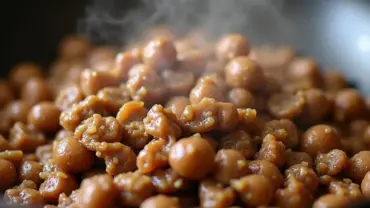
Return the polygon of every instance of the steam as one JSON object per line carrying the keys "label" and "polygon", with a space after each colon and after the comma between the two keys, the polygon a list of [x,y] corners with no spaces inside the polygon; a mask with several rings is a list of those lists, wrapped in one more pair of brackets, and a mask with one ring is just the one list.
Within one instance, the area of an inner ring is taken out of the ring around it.
{"label": "steam", "polygon": [[92,4],[87,7],[85,18],[80,21],[78,30],[80,34],[87,35],[92,41],[113,44],[120,44],[133,42],[143,37],[149,28],[159,24],[164,24],[170,26],[177,34],[183,34],[197,28],[201,29],[209,36],[216,38],[223,34],[228,33],[237,32],[245,35],[254,43],[285,43],[292,42],[296,36],[291,23],[283,14],[282,8],[285,0],[142,0],[140,5],[128,11],[124,9],[130,1],[100,0],[94,0]]}
{"label": "steam", "polygon": [[[346,29],[341,29],[346,32],[339,36],[338,30],[333,30],[334,35],[324,41],[318,36],[310,26],[302,26],[304,19],[296,19],[292,21],[285,16],[284,5],[286,0],[94,0],[86,9],[86,15],[79,23],[78,33],[88,36],[93,42],[114,45],[120,47],[124,44],[134,43],[139,40],[146,34],[148,29],[159,24],[164,24],[169,26],[181,35],[194,29],[200,29],[212,38],[219,38],[221,34],[237,32],[245,35],[254,45],[265,44],[289,44],[299,51],[303,49],[315,56],[317,60],[327,65],[338,63],[343,67],[350,69],[362,68],[358,71],[342,69],[343,73],[359,82],[360,89],[367,92],[369,88],[363,74],[368,67],[364,62],[360,67],[357,61],[354,68],[352,61],[347,61],[340,55],[331,57],[331,53],[323,52],[328,47],[339,45],[333,42],[333,40],[340,40],[340,45],[343,45],[343,40],[352,40],[348,36]],[[345,15],[349,19],[348,15],[339,13],[337,8],[332,12],[336,4],[326,2],[318,13],[327,18],[327,14],[335,14],[342,20]],[[349,51],[347,57],[356,54],[356,59],[359,55],[351,50],[338,50],[332,48],[335,53]],[[125,10],[129,2],[138,4],[129,11]],[[359,9],[352,9],[353,16],[359,17]],[[331,27],[334,22],[330,16],[327,20]],[[361,21],[357,20],[350,21],[352,26]],[[314,48],[307,45],[313,43],[317,43]],[[349,2],[347,2],[345,8],[350,9]],[[358,24],[358,28],[363,27]]]}

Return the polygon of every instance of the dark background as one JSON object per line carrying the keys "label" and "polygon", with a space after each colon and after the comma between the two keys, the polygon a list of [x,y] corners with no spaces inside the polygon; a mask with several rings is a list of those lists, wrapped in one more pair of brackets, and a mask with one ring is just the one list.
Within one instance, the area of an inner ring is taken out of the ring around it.
{"label": "dark background", "polygon": [[[284,14],[294,25],[294,29],[297,35],[290,43],[301,52],[314,57],[325,67],[336,67],[341,68],[348,78],[364,84],[363,89],[368,89],[370,95],[370,83],[366,77],[370,77],[370,51],[364,52],[356,45],[363,34],[367,35],[370,48],[370,0],[328,0],[324,1],[318,0],[286,0],[283,10]],[[75,33],[77,26],[77,20],[83,17],[86,5],[91,4],[91,0],[13,0],[4,2],[0,9],[1,33],[0,42],[0,74],[4,75],[19,61],[34,61],[46,67],[55,56],[58,42],[66,34]],[[136,4],[140,0],[116,0],[117,7],[122,8],[122,12]],[[252,42],[262,42],[274,38],[274,34],[267,32],[262,39],[251,37]],[[101,3],[105,0],[94,0]]]}
{"label": "dark background", "polygon": [[[0,23],[1,27],[0,46],[0,74],[4,75],[9,71],[12,66],[21,61],[33,61],[46,67],[55,56],[58,43],[66,34],[76,33],[78,19],[83,18],[86,5],[91,5],[93,1],[86,0],[11,0],[0,6]],[[122,8],[129,8],[136,4],[136,0],[121,0]]]}
{"label": "dark background", "polygon": [[63,35],[73,32],[76,27],[76,20],[83,14],[85,1],[73,0],[23,0],[21,1],[7,1],[7,7],[4,3],[1,7],[0,18],[2,30],[1,35],[1,55],[0,53],[1,61],[0,63],[1,71],[2,76],[15,64],[20,61],[33,61],[46,65],[55,55],[57,42],[61,39]]}

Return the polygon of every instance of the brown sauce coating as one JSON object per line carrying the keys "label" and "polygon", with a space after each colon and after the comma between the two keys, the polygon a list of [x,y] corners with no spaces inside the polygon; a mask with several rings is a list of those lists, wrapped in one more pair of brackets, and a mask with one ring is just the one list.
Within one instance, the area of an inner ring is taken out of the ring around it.
{"label": "brown sauce coating", "polygon": [[56,165],[54,160],[52,159],[50,159],[44,164],[42,172],[38,175],[40,175],[40,178],[44,179],[44,180],[48,178],[48,176],[49,176],[57,172],[63,172],[59,170],[61,169]]}
{"label": "brown sauce coating", "polygon": [[[85,68],[84,67],[81,62],[80,64],[73,65],[64,73],[67,73],[61,76],[64,76],[64,79],[62,83],[56,86],[54,86],[54,89],[52,89],[55,97],[61,90],[71,85],[79,85],[80,83],[80,79],[81,75]],[[53,88],[53,81],[52,81],[48,83],[50,87]]]}
{"label": "brown sauce coating", "polygon": [[313,164],[314,164],[313,160],[310,155],[305,152],[296,152],[288,150],[286,153],[286,158],[285,167],[289,168],[290,167],[297,164],[302,164],[300,163],[305,162],[308,166],[308,167],[312,168]]}
{"label": "brown sauce coating", "polygon": [[24,151],[29,152],[35,151],[36,148],[46,143],[46,141],[45,137],[43,133],[36,130],[31,126],[27,126],[20,122],[18,122],[10,129],[9,142],[12,148]]}
{"label": "brown sauce coating", "polygon": [[42,165],[38,162],[37,161],[25,160],[20,165],[20,167],[18,171],[19,179],[19,181],[29,180],[34,182],[34,183],[38,185],[41,183],[41,179],[39,175],[42,170]]}
{"label": "brown sauce coating", "polygon": [[247,38],[246,38],[239,34],[231,34],[221,38],[216,45],[215,52],[217,58],[221,61],[228,61],[236,57],[241,56],[246,56],[249,54],[250,50],[250,46],[248,41]]}
{"label": "brown sauce coating", "polygon": [[295,57],[296,53],[293,48],[292,48],[288,46],[280,46],[272,47],[267,45],[263,45],[258,47],[253,48],[252,52],[249,55],[261,63],[265,70],[275,70],[285,66],[291,62]]}
{"label": "brown sauce coating", "polygon": [[221,138],[218,143],[218,149],[232,149],[241,152],[245,159],[250,159],[253,157],[257,150],[257,148],[249,134],[242,130],[238,130],[231,133]]}
{"label": "brown sauce coating", "polygon": [[44,132],[54,132],[58,130],[59,128],[59,121],[60,111],[53,103],[49,102],[40,102],[32,107],[29,112],[28,115],[27,119],[28,123],[29,124],[33,126],[37,129]]}
{"label": "brown sauce coating", "polygon": [[301,92],[305,98],[306,101],[303,109],[297,119],[300,123],[307,125],[311,125],[317,123],[318,123],[324,119],[330,112],[331,108],[332,108],[331,103],[328,99],[324,91],[319,89],[313,88],[305,91]]}
{"label": "brown sauce coating", "polygon": [[285,178],[289,180],[290,178],[294,178],[298,180],[299,182],[303,183],[306,189],[312,193],[318,188],[319,183],[319,179],[317,175],[314,171],[313,169],[309,168],[307,164],[305,163],[300,163],[302,164],[297,164],[290,167],[285,171]]}
{"label": "brown sauce coating", "polygon": [[84,120],[87,119],[95,114],[100,114],[101,116],[105,116],[109,114],[107,110],[105,102],[96,96],[88,96],[83,100],[69,108],[61,113],[60,118],[60,123],[63,128],[67,130],[74,131],[77,126]]}
{"label": "brown sauce coating", "polygon": [[181,71],[166,70],[162,71],[161,75],[164,81],[166,88],[168,89],[168,93],[172,95],[178,95],[176,96],[183,95],[188,95],[189,93],[192,89],[196,81],[195,78],[196,78],[194,73],[187,71]]}
{"label": "brown sauce coating", "polygon": [[357,131],[358,134],[360,134],[359,136],[361,137],[362,136],[363,142],[367,145],[369,145],[370,143],[370,125],[369,125],[364,129],[363,134],[363,135],[361,135],[361,131]]}
{"label": "brown sauce coating", "polygon": [[333,92],[337,92],[347,87],[347,83],[344,76],[338,71],[337,70],[333,71],[335,70],[331,71],[328,71],[323,74],[323,87],[326,91]]}
{"label": "brown sauce coating", "polygon": [[218,148],[219,141],[212,137],[212,135],[206,134],[201,134],[202,138],[206,140],[213,148],[216,152]]}
{"label": "brown sauce coating", "polygon": [[24,153],[22,151],[18,150],[6,150],[2,152],[0,152],[0,159],[3,159],[8,161],[12,163],[13,163],[16,168],[19,167],[20,164],[24,158]]}
{"label": "brown sauce coating", "polygon": [[117,114],[116,118],[118,122],[122,125],[124,125],[130,122],[135,121],[139,121],[144,119],[148,112],[148,109],[144,106],[144,102],[136,101],[131,101],[126,103],[122,106]]}
{"label": "brown sauce coating", "polygon": [[1,134],[0,137],[0,152],[7,150],[10,150],[11,148],[11,147],[8,140],[6,140]]}
{"label": "brown sauce coating", "polygon": [[278,77],[277,76],[273,74],[269,74],[264,71],[265,73],[265,84],[264,88],[260,89],[259,92],[260,93],[267,94],[265,95],[270,95],[274,93],[278,93],[283,91],[281,84],[280,86],[280,81]]}
{"label": "brown sauce coating", "polygon": [[159,139],[154,139],[150,142],[139,152],[136,163],[139,171],[142,173],[150,173],[159,168],[167,167],[169,164],[169,153],[170,149],[174,142],[170,139],[165,139],[161,138]]}
{"label": "brown sauce coating", "polygon": [[324,174],[332,175],[336,175],[343,171],[347,166],[349,161],[349,160],[345,152],[341,150],[335,149],[327,153],[322,153],[318,155],[317,156],[315,161],[316,167],[316,172],[320,175],[326,175]]}
{"label": "brown sauce coating", "polygon": [[323,196],[322,196],[318,199],[317,199],[313,205],[313,208],[346,208],[351,202],[351,200],[347,197],[342,196],[338,195],[331,194],[327,194]]}
{"label": "brown sauce coating", "polygon": [[117,120],[113,117],[103,117],[99,114],[94,114],[89,118],[83,121],[75,130],[74,134],[77,140],[83,144],[86,148],[92,151],[96,151],[99,145],[103,142],[113,143],[114,142],[120,142],[122,138],[121,133],[121,128]]}
{"label": "brown sauce coating", "polygon": [[109,111],[114,114],[118,112],[122,105],[131,100],[128,90],[125,86],[121,86],[119,87],[106,87],[102,89],[97,92],[97,96],[105,102]]}
{"label": "brown sauce coating", "polygon": [[266,178],[270,180],[270,185],[272,185],[275,189],[279,188],[283,185],[284,181],[284,178],[277,166],[270,162],[266,160],[255,160],[248,163],[248,167],[249,173],[254,174],[262,175],[266,177]]}
{"label": "brown sauce coating", "polygon": [[305,185],[299,181],[295,178],[290,178],[286,183],[286,187],[281,189],[278,189],[275,194],[275,204],[281,208],[302,208],[309,207],[313,199],[312,195],[308,189],[306,189]]}
{"label": "brown sauce coating", "polygon": [[364,177],[360,185],[361,185],[361,190],[363,194],[364,197],[369,198],[370,196],[370,172],[367,172]]}
{"label": "brown sauce coating", "polygon": [[132,100],[145,102],[145,104],[152,104],[161,103],[166,97],[164,96],[168,93],[167,88],[163,79],[153,68],[147,65],[139,64],[134,66],[129,70],[128,79],[126,85],[132,99]]}
{"label": "brown sauce coating", "polygon": [[236,128],[239,121],[237,109],[230,103],[218,102],[216,100],[209,98],[203,98],[200,103],[186,106],[179,120],[183,128],[190,132],[199,133],[197,132],[203,133],[208,132],[213,130],[224,131],[230,131]]}
{"label": "brown sauce coating", "polygon": [[176,192],[181,190],[185,190],[192,186],[192,182],[187,179],[184,178],[177,173],[171,168],[167,168],[169,169],[156,169],[151,175],[151,180],[153,185],[158,193],[168,194],[172,193],[176,193]]}
{"label": "brown sauce coating", "polygon": [[300,93],[295,94],[284,92],[282,93],[276,93],[270,96],[267,103],[267,108],[268,110],[274,117],[282,119],[292,119],[300,115],[303,110],[306,103],[305,97]]}
{"label": "brown sauce coating", "polygon": [[87,60],[88,63],[86,64],[90,67],[95,68],[95,69],[104,71],[105,70],[110,70],[111,68],[112,63],[116,55],[116,50],[113,48],[106,46],[99,46],[101,47],[96,47],[91,50],[88,55]]}
{"label": "brown sauce coating", "polygon": [[120,193],[120,197],[121,205],[123,206],[136,207],[140,205],[144,200],[148,198],[152,195],[154,191],[154,187],[152,184],[150,177],[141,174],[136,172],[132,173],[132,172],[117,175],[114,179],[114,183]]}
{"label": "brown sauce coating", "polygon": [[68,36],[60,44],[56,58],[46,72],[37,64],[23,62],[11,69],[9,76],[0,79],[0,192],[7,204],[49,208],[121,207],[210,208],[233,208],[240,207],[273,208],[345,207],[350,203],[370,197],[370,153],[370,100],[351,87],[345,77],[336,69],[323,70],[318,62],[312,58],[301,56],[288,46],[251,46],[247,38],[240,34],[226,34],[219,39],[202,28],[183,34],[165,26],[147,30],[148,37],[121,47],[117,50],[114,46],[96,45],[81,36]]}
{"label": "brown sauce coating", "polygon": [[0,133],[2,134],[6,134],[9,130],[12,127],[13,123],[10,117],[9,112],[8,112],[4,110],[0,111],[0,116],[4,119],[0,120]]}
{"label": "brown sauce coating", "polygon": [[333,180],[329,185],[329,192],[337,195],[344,196],[348,197],[352,199],[358,199],[362,198],[362,193],[359,185],[355,183],[351,183],[353,182],[349,179],[345,178],[341,181],[339,181]]}
{"label": "brown sauce coating", "polygon": [[349,157],[354,155],[359,152],[362,151],[366,150],[366,145],[364,141],[360,139],[352,138],[348,138],[350,139],[341,139],[341,143],[343,151],[345,151],[348,155]]}
{"label": "brown sauce coating", "polygon": [[269,111],[268,102],[270,94],[260,93],[255,93],[254,99],[255,103],[254,108],[257,112],[262,113],[268,113],[270,118],[273,118],[274,116],[274,114]]}
{"label": "brown sauce coating", "polygon": [[263,126],[266,121],[263,118],[257,117],[257,112],[255,109],[245,108],[247,109],[239,108],[236,110],[238,111],[239,119],[239,124],[238,128],[246,131],[252,135],[255,136],[260,134]]}
{"label": "brown sauce coating", "polygon": [[1,191],[5,191],[6,189],[10,188],[14,185],[17,180],[17,176],[16,167],[9,161],[4,159],[0,159],[0,179],[1,183],[0,188]]}
{"label": "brown sauce coating", "polygon": [[80,88],[77,86],[72,86],[74,85],[70,86],[61,90],[55,100],[55,105],[62,111],[64,111],[71,107],[75,104],[80,102],[84,99],[84,95]]}
{"label": "brown sauce coating", "polygon": [[349,176],[353,181],[358,182],[362,181],[368,171],[369,171],[370,167],[369,162],[370,164],[370,151],[361,151],[359,152],[350,158],[348,165]]}
{"label": "brown sauce coating", "polygon": [[40,192],[34,189],[28,188],[14,188],[12,189],[7,189],[5,193],[3,198],[4,200],[7,204],[20,205],[27,205],[42,206],[45,202],[43,197],[40,193]]}
{"label": "brown sauce coating", "polygon": [[52,154],[53,146],[52,144],[45,144],[47,145],[42,145],[36,148],[35,153],[36,156],[39,162],[42,162],[40,163],[45,164],[48,160],[52,158]]}
{"label": "brown sauce coating", "polygon": [[223,74],[214,73],[210,73],[208,74],[206,73],[204,74],[198,78],[197,83],[197,84],[205,79],[209,79],[213,81],[219,88],[220,89],[222,89],[222,92],[225,93],[229,89],[226,82]]}
{"label": "brown sauce coating", "polygon": [[27,123],[27,117],[31,108],[30,105],[22,100],[17,100],[8,104],[5,108],[9,116],[9,118],[11,121],[11,123],[15,123],[15,122],[19,121],[23,123]]}
{"label": "brown sauce coating", "polygon": [[342,122],[360,117],[362,113],[364,110],[365,104],[363,99],[357,91],[353,89],[343,89],[336,94],[334,102],[335,102],[334,109],[334,119],[337,121]]}
{"label": "brown sauce coating", "polygon": [[69,195],[72,191],[78,187],[78,185],[74,176],[61,172],[52,172],[40,186],[39,190],[41,195],[42,195],[47,202],[54,203],[58,201],[59,195],[62,193],[66,193],[64,194]]}
{"label": "brown sauce coating", "polygon": [[114,64],[112,72],[118,79],[122,81],[126,81],[128,77],[128,73],[131,68],[132,67],[136,64],[140,64],[142,57],[142,52],[141,48],[137,47],[125,52],[121,52],[116,55]]}
{"label": "brown sauce coating", "polygon": [[[208,142],[201,138],[199,134],[188,138],[184,138],[176,142],[171,148],[169,154],[169,163],[173,170],[178,173],[182,176],[186,178],[193,179],[197,179],[202,178],[208,174],[214,169],[215,165],[214,159],[215,155],[214,149],[212,147]],[[198,158],[202,158],[202,160],[196,159]]]}
{"label": "brown sauce coating", "polygon": [[231,60],[225,67],[225,78],[226,82],[229,86],[237,88],[238,87],[245,88],[252,91],[260,88],[265,84],[264,75],[262,70],[258,63],[252,60],[245,56],[240,56]]}
{"label": "brown sauce coating", "polygon": [[249,91],[243,88],[232,88],[228,93],[228,98],[229,102],[233,103],[235,107],[240,108],[252,108],[255,106],[255,102],[254,95]]}
{"label": "brown sauce coating", "polygon": [[181,208],[179,199],[175,197],[171,197],[164,195],[155,195],[157,196],[153,196],[144,201],[140,206],[140,208],[150,208],[154,207],[159,208]]}
{"label": "brown sauce coating", "polygon": [[224,184],[228,184],[231,179],[236,179],[244,176],[248,174],[248,169],[247,162],[242,153],[236,150],[230,149],[222,149],[217,152],[215,159],[215,168],[213,176],[216,181]]}
{"label": "brown sauce coating", "polygon": [[121,131],[123,135],[122,139],[123,143],[135,149],[141,149],[152,140],[152,136],[148,134],[145,130],[145,126],[143,120],[149,111],[145,107],[143,102],[135,101],[129,101],[122,106],[118,112],[116,118],[121,126]]}
{"label": "brown sauce coating", "polygon": [[276,137],[270,134],[269,134],[264,137],[261,148],[260,149],[255,155],[255,159],[260,160],[266,160],[271,162],[274,164],[278,167],[282,167],[284,164],[286,159],[285,156],[285,146],[282,141],[277,141]]}
{"label": "brown sauce coating", "polygon": [[78,205],[76,203],[76,199],[79,193],[80,193],[80,189],[77,189],[73,191],[72,192],[68,197],[65,193],[60,194],[59,196],[58,203],[58,207],[73,208],[78,208]]}
{"label": "brown sauce coating", "polygon": [[10,81],[14,88],[15,87],[18,91],[29,79],[36,78],[42,78],[43,76],[40,66],[34,63],[30,62],[25,62],[17,65],[11,69],[9,76]]}
{"label": "brown sauce coating", "polygon": [[76,138],[72,136],[73,137],[66,137],[54,143],[52,149],[52,157],[56,165],[63,171],[67,173],[80,173],[89,170],[92,166],[94,162],[94,157],[92,153],[88,151],[88,150],[85,146],[78,142]]}
{"label": "brown sauce coating", "polygon": [[27,153],[29,154],[25,154],[23,159],[27,161],[36,161],[37,163],[38,160],[35,154],[31,153]]}
{"label": "brown sauce coating", "polygon": [[167,110],[160,105],[154,105],[148,112],[146,117],[143,120],[146,132],[154,137],[159,138],[179,138],[179,137],[182,133],[182,131],[180,127],[177,123],[177,121],[176,117],[171,111]]}
{"label": "brown sauce coating", "polygon": [[203,98],[212,98],[220,102],[226,101],[225,92],[224,93],[224,88],[217,83],[213,78],[209,76],[204,76],[206,77],[202,77],[192,89],[190,93],[189,98],[191,104],[197,104],[201,102]]}
{"label": "brown sauce coating", "polygon": [[252,175],[245,176],[239,179],[235,179],[230,182],[232,188],[233,187],[239,195],[241,199],[246,206],[251,206],[251,207],[267,205],[270,203],[273,198],[274,189],[270,184],[270,180],[265,177],[266,176],[261,175],[251,174]]}
{"label": "brown sauce coating", "polygon": [[80,207],[100,208],[103,207],[110,207],[114,202],[119,193],[117,189],[111,176],[106,174],[102,175],[99,175],[83,180],[80,186],[80,190],[77,194],[76,199],[76,204]]}
{"label": "brown sauce coating", "polygon": [[60,43],[58,47],[58,52],[59,56],[63,58],[68,60],[75,59],[79,59],[83,58],[87,56],[91,49],[91,45],[89,41],[83,37],[79,36],[76,36],[70,35],[66,37],[65,37]]}
{"label": "brown sauce coating", "polygon": [[110,175],[119,175],[117,174],[133,171],[136,169],[136,161],[137,157],[135,153],[131,148],[119,142],[111,143],[102,142],[101,144],[96,146],[97,148],[96,156],[104,159],[106,167],[106,172]]}
{"label": "brown sauce coating", "polygon": [[232,205],[236,197],[236,195],[234,191],[231,187],[225,187],[221,184],[209,179],[205,179],[200,182],[199,188],[199,192],[200,206],[206,208],[220,208],[227,207]]}
{"label": "brown sauce coating", "polygon": [[57,206],[48,204],[49,205],[46,205],[42,208],[57,208]]}
{"label": "brown sauce coating", "polygon": [[175,64],[176,60],[177,52],[174,44],[170,39],[163,37],[158,37],[148,42],[143,49],[143,62],[149,66],[150,66],[156,69],[160,70],[168,68],[171,69],[171,67]]}
{"label": "brown sauce coating", "polygon": [[182,114],[182,113],[187,105],[190,105],[190,102],[188,97],[182,96],[175,96],[171,98],[167,101],[167,102],[165,106],[166,108],[171,110],[176,116],[179,119]]}
{"label": "brown sauce coating", "polygon": [[44,101],[48,101],[52,99],[52,93],[50,88],[43,78],[31,78],[24,84],[21,91],[20,98],[26,102],[30,105],[33,105],[39,102]]}
{"label": "brown sauce coating", "polygon": [[334,149],[340,149],[341,145],[340,141],[340,137],[338,133],[335,129],[330,126],[326,125],[315,125],[306,130],[302,137],[301,146],[301,150],[308,153],[309,154],[313,157],[320,153],[326,153]]}
{"label": "brown sauce coating", "polygon": [[72,131],[67,130],[63,129],[62,129],[60,130],[56,133],[56,134],[54,138],[54,141],[58,141],[64,139],[64,138],[74,136],[74,132]]}
{"label": "brown sauce coating", "polygon": [[231,131],[235,129],[239,123],[239,115],[237,110],[235,106],[234,107],[231,103],[223,102],[218,102],[218,121],[219,119],[218,130],[221,131],[225,131],[223,132]]}
{"label": "brown sauce coating", "polygon": [[24,180],[17,186],[12,187],[14,188],[17,189],[15,188],[21,189],[28,188],[37,190],[37,185],[35,184],[36,183],[30,180]]}
{"label": "brown sauce coating", "polygon": [[190,132],[206,132],[214,130],[216,128],[217,111],[216,101],[214,99],[204,98],[202,101],[196,104],[193,104],[186,106],[180,118],[181,123],[184,128],[188,128]]}
{"label": "brown sauce coating", "polygon": [[87,66],[95,69],[101,71],[107,71],[112,69],[114,65],[115,55],[116,57],[117,52],[115,48],[107,46],[99,46],[101,47],[96,47],[92,49],[87,58]]}
{"label": "brown sauce coating", "polygon": [[[349,124],[348,130],[350,135],[362,136],[366,137],[366,132],[369,125],[370,124],[369,121],[368,121],[364,119],[355,119],[357,120],[352,120]],[[365,140],[367,139],[365,138],[364,138]]]}
{"label": "brown sauce coating", "polygon": [[109,71],[99,71],[87,69],[83,71],[82,70],[80,77],[80,87],[85,96],[96,94],[99,90],[104,88],[105,87],[113,86],[119,84],[119,80],[114,76],[114,74]]}
{"label": "brown sauce coating", "polygon": [[178,62],[177,64],[179,69],[182,71],[188,71],[196,75],[200,74],[207,66],[207,52],[197,49],[191,49],[184,52],[179,52],[177,56]]}
{"label": "brown sauce coating", "polygon": [[294,59],[290,64],[287,70],[287,75],[290,80],[294,83],[296,89],[305,90],[303,89],[315,88],[319,86],[321,79],[321,75],[318,68],[318,63],[314,60],[312,58],[304,57]]}

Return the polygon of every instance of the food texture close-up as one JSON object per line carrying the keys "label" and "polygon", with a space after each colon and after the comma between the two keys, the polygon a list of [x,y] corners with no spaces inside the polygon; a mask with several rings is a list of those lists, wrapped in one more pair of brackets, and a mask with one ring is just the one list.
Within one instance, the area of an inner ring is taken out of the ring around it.
{"label": "food texture close-up", "polygon": [[[370,199],[370,98],[364,80],[370,81],[370,76],[362,78],[356,87],[356,75],[335,67],[337,63],[326,66],[317,54],[301,53],[304,46],[283,40],[277,43],[256,39],[256,34],[234,30],[239,24],[216,27],[209,24],[208,18],[223,20],[221,11],[208,13],[207,18],[194,18],[205,26],[193,26],[188,21],[170,21],[171,6],[165,13],[165,22],[144,20],[142,26],[122,29],[124,25],[140,24],[138,16],[145,17],[140,5],[124,18],[105,17],[91,11],[109,6],[95,2],[81,22],[71,30],[60,27],[61,34],[54,37],[56,44],[46,51],[51,58],[39,59],[37,55],[22,53],[21,60],[9,57],[10,68],[2,72],[0,84],[0,207],[83,208],[296,208],[347,208]],[[92,23],[93,16],[103,18],[111,23],[120,20],[123,40],[108,42],[115,32],[105,36],[92,34],[92,28],[108,29],[99,24],[103,20]],[[228,4],[207,0],[209,10],[214,11],[213,5],[233,5],[236,14],[237,1]],[[179,17],[191,19],[191,12],[180,13]],[[276,10],[265,9],[271,13],[276,12],[279,5],[275,5]],[[9,44],[9,54],[16,54]],[[53,5],[64,13],[63,7]],[[192,6],[182,8],[190,11]],[[181,10],[177,5],[175,11]]]}

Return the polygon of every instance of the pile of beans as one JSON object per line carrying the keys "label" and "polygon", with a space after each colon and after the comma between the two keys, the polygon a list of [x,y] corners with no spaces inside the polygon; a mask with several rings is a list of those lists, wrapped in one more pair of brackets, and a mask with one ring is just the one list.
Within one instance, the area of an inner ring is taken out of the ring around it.
{"label": "pile of beans", "polygon": [[303,208],[346,207],[354,201],[370,197],[370,102],[349,86],[344,77],[336,70],[322,70],[313,58],[297,56],[292,48],[279,46],[273,47],[266,46],[252,47],[245,36],[230,33],[213,42],[197,32],[180,37],[162,29],[152,31],[149,38],[128,47],[121,51],[105,46],[94,46],[82,37],[70,36],[62,41],[58,50],[59,56],[45,75],[37,64],[21,63],[13,68],[8,77],[0,82],[0,191],[6,203],[48,208],[108,208],[129,207],[152,208],[215,208],[258,207]]}

